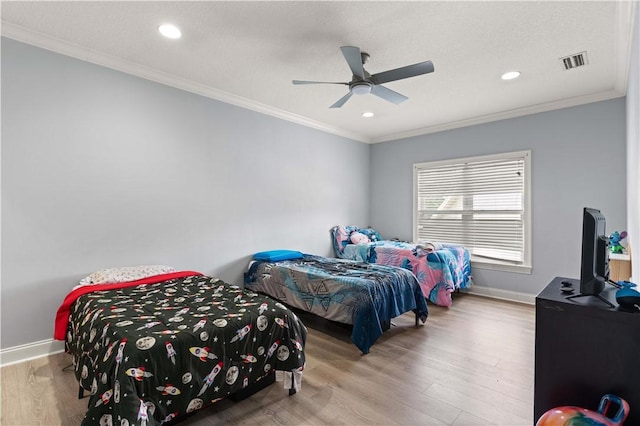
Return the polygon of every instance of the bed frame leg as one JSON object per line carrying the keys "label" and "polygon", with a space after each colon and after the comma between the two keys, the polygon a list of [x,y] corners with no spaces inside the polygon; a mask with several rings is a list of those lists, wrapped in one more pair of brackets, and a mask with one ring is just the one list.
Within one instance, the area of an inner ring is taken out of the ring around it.
{"label": "bed frame leg", "polygon": [[295,384],[295,378],[294,376],[295,374],[293,370],[291,373],[291,386],[289,390],[289,396],[291,396],[295,394],[296,393]]}
{"label": "bed frame leg", "polygon": [[415,326],[418,327],[419,325],[419,316],[417,312],[415,312]]}

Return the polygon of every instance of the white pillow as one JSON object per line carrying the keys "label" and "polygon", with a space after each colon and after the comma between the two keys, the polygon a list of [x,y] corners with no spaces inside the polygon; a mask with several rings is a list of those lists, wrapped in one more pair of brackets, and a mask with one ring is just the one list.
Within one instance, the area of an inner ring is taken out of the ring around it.
{"label": "white pillow", "polygon": [[135,266],[111,268],[100,270],[93,273],[80,280],[78,285],[73,288],[75,289],[83,286],[110,283],[117,283],[133,281],[152,276],[175,272],[175,268],[163,265],[142,265]]}

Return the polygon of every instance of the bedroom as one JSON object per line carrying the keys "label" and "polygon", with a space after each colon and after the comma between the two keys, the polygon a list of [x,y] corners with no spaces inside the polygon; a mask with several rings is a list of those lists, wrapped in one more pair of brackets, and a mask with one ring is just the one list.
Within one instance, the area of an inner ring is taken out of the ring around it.
{"label": "bedroom", "polygon": [[[526,149],[532,149],[533,271],[529,275],[475,269],[475,287],[529,301],[555,276],[576,276],[579,265],[580,210],[587,204],[604,210],[609,230],[628,230],[632,237],[638,233],[638,175],[626,165],[638,163],[638,79],[637,54],[630,67],[628,92],[606,100],[374,144],[369,144],[96,65],[8,38],[2,40],[2,363],[61,350],[61,346],[51,340],[51,325],[57,306],[71,286],[90,272],[107,266],[160,263],[196,270],[238,283],[252,253],[279,246],[330,256],[329,228],[337,224],[371,224],[384,235],[411,239],[411,165],[417,161],[463,157]],[[284,78],[316,78],[312,75],[295,75]]]}

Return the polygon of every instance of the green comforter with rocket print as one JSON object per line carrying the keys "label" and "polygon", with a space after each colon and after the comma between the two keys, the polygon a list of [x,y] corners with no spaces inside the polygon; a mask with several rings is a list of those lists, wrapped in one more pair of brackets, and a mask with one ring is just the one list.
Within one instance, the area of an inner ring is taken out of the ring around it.
{"label": "green comforter with rocket print", "polygon": [[121,288],[95,291],[81,295],[69,306],[66,346],[73,358],[76,376],[82,388],[90,391],[87,413],[82,425],[160,425],[210,404],[259,381],[273,370],[300,371],[305,364],[304,347],[307,330],[294,313],[275,300],[207,276],[191,275],[172,279]]}

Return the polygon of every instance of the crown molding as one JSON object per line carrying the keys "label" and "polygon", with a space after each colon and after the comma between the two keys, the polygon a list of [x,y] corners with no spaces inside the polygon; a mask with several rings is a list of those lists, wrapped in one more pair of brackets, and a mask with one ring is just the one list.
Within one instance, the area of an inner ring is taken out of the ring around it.
{"label": "crown molding", "polygon": [[497,121],[561,109],[601,101],[608,100],[625,96],[625,93],[620,93],[616,89],[596,94],[581,96],[545,103],[500,112],[442,124],[391,134],[381,137],[372,139],[370,143],[379,143],[409,138],[449,130]]}
{"label": "crown molding", "polygon": [[618,36],[615,41],[615,76],[614,89],[622,93],[626,93],[627,89],[633,36],[633,32],[635,17],[635,10],[638,6],[636,1],[618,1],[616,5],[616,25],[614,33]]}
{"label": "crown molding", "polygon": [[316,121],[239,96],[203,85],[199,83],[170,74],[166,73],[87,48],[56,38],[4,21],[0,21],[0,34],[5,37],[67,56],[102,66],[182,90],[274,117],[360,142],[371,143],[370,138]]}

